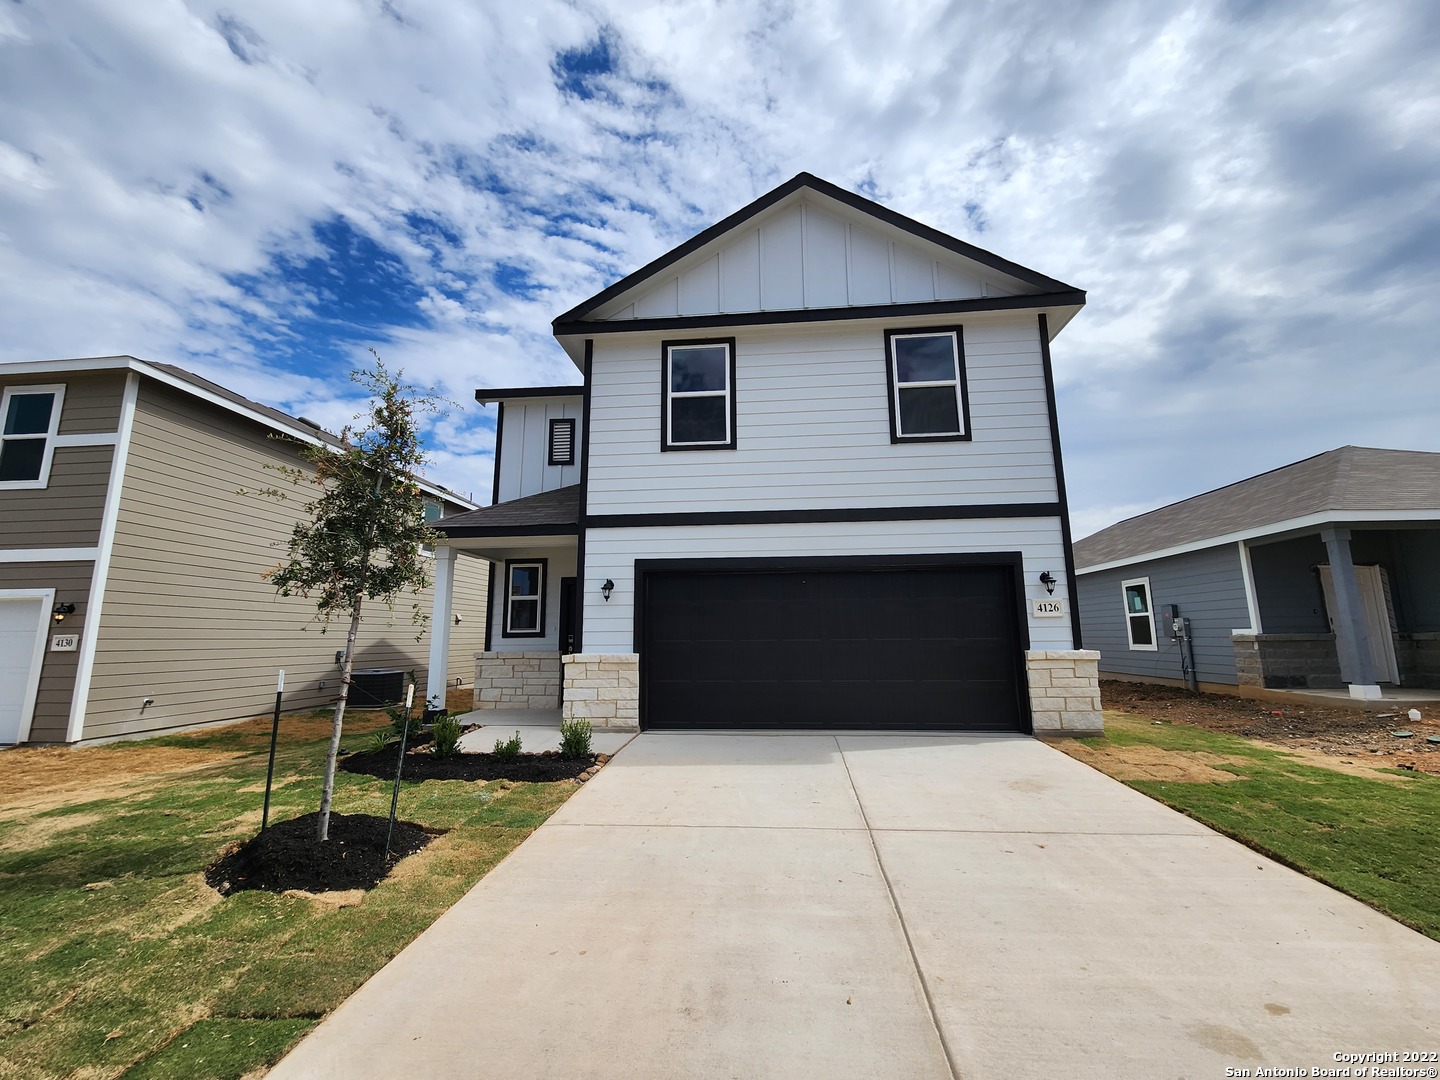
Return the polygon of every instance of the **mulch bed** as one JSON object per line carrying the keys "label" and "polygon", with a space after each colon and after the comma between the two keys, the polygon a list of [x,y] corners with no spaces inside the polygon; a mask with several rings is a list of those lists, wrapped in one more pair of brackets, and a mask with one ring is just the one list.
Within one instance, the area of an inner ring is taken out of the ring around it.
{"label": "mulch bed", "polygon": [[[592,754],[576,758],[565,758],[552,751],[540,753],[522,753],[513,758],[503,758],[491,753],[462,753],[446,758],[436,758],[426,748],[416,752],[406,752],[402,781],[420,782],[428,779],[473,781],[482,780],[507,780],[517,782],[550,782],[580,778],[607,760],[609,756]],[[352,753],[340,759],[339,767],[348,772],[394,780],[397,755],[395,746],[383,750]]]}
{"label": "mulch bed", "polygon": [[223,896],[250,889],[281,893],[291,889],[315,892],[374,888],[400,859],[424,848],[437,834],[416,823],[396,820],[391,838],[389,864],[383,860],[388,818],[371,815],[330,814],[329,839],[322,843],[315,839],[318,811],[271,825],[266,831],[228,851],[206,871],[206,882]]}

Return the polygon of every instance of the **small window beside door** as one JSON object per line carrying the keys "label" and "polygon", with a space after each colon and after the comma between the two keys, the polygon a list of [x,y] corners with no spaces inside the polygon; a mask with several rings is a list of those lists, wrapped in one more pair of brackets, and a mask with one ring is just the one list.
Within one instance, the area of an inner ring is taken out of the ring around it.
{"label": "small window beside door", "polygon": [[1157,650],[1151,599],[1149,578],[1142,578],[1121,582],[1129,647],[1133,650],[1153,651]]}
{"label": "small window beside door", "polygon": [[544,635],[544,597],[547,560],[506,561],[504,637],[539,637]]}

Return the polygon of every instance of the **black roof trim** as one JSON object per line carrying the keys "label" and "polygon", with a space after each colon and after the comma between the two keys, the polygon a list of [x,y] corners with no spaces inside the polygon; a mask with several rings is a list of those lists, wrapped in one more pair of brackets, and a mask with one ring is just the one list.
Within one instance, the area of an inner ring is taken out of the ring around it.
{"label": "black roof trim", "polygon": [[1079,291],[1072,286],[1005,259],[993,253],[958,239],[809,173],[801,172],[783,184],[559,316],[553,322],[555,335],[582,331],[568,329],[573,325],[591,325],[582,321],[585,315],[693,253],[710,242],[803,188],[808,188],[912,235],[1031,285],[1051,291]]}
{"label": "black roof trim", "polygon": [[473,526],[443,526],[436,529],[448,537],[457,538],[502,538],[500,537],[578,535],[578,524],[555,524],[551,525]]}
{"label": "black roof trim", "polygon": [[892,319],[913,316],[924,317],[990,311],[1019,310],[1054,307],[1083,306],[1087,300],[1084,290],[1071,289],[1067,291],[1027,295],[834,308],[800,309],[609,321],[582,321],[554,324],[555,336],[605,334],[661,330],[682,331],[727,327],[824,322],[866,319]]}
{"label": "black roof trim", "polygon": [[578,397],[583,394],[584,387],[580,385],[570,386],[547,386],[489,389],[476,389],[475,398],[479,403],[484,404],[510,399],[574,396]]}

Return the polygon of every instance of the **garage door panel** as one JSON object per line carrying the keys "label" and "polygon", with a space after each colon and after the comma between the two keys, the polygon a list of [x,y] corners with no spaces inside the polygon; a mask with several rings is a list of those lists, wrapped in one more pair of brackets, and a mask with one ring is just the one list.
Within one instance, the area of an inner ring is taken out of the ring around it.
{"label": "garage door panel", "polygon": [[1012,568],[1002,566],[799,572],[665,572],[646,575],[641,659],[646,727],[742,727],[913,728],[945,730],[1023,730],[1020,692],[1020,646]]}

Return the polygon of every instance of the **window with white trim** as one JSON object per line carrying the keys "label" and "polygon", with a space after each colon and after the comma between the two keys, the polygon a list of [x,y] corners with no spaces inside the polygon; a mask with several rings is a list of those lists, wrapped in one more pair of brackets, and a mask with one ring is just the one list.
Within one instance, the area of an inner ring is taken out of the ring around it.
{"label": "window with white trim", "polygon": [[736,445],[734,386],[735,364],[735,343],[733,339],[662,343],[663,363],[663,423],[662,450],[734,449]]}
{"label": "window with white trim", "polygon": [[[428,526],[444,516],[444,506],[438,499],[424,498],[422,505],[423,522]],[[428,557],[434,557],[434,547],[430,544],[421,544],[420,549],[421,554]]]}
{"label": "window with white trim", "polygon": [[960,327],[908,331],[886,331],[887,371],[890,394],[889,407],[893,442],[916,440],[961,440],[969,438],[968,398],[965,381],[962,332]]}
{"label": "window with white trim", "polygon": [[1157,651],[1149,578],[1141,578],[1122,582],[1122,592],[1129,647],[1133,650]]}
{"label": "window with white trim", "polygon": [[0,488],[43,488],[47,486],[64,392],[64,385],[6,387],[0,398]]}
{"label": "window with white trim", "polygon": [[572,418],[563,418],[549,420],[548,443],[548,466],[569,466],[575,464],[575,427],[576,421]]}
{"label": "window with white trim", "polygon": [[503,636],[509,637],[538,637],[544,634],[544,597],[546,570],[546,559],[523,561],[507,561]]}

